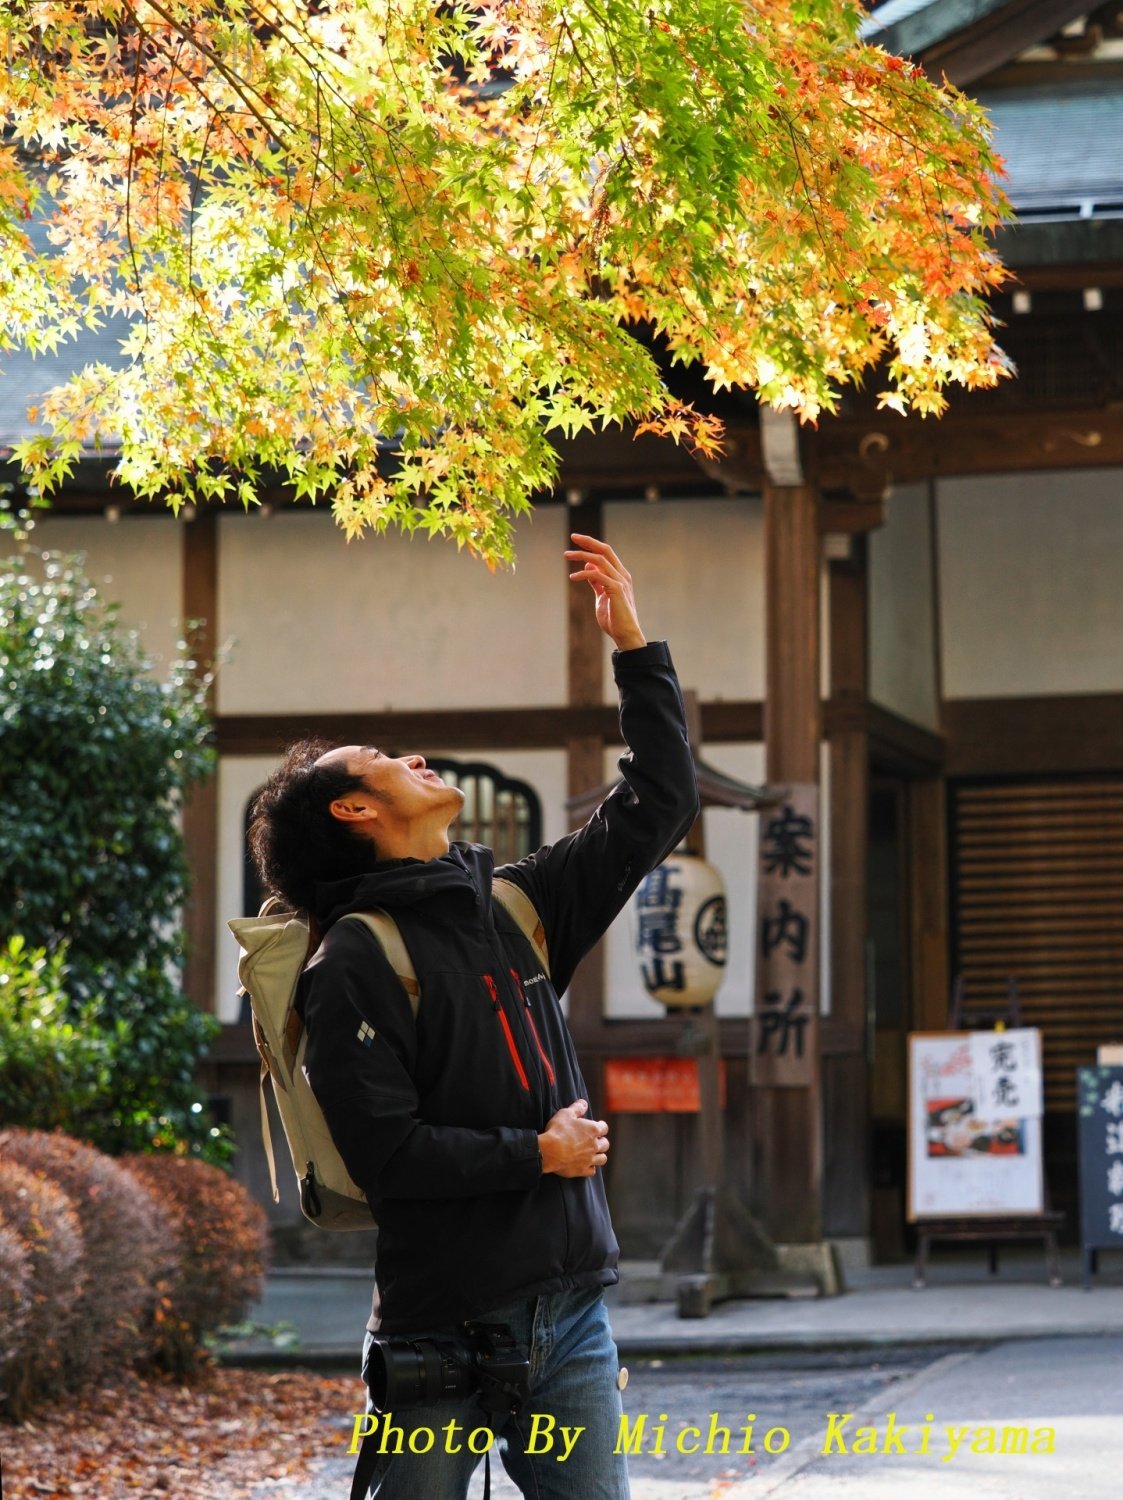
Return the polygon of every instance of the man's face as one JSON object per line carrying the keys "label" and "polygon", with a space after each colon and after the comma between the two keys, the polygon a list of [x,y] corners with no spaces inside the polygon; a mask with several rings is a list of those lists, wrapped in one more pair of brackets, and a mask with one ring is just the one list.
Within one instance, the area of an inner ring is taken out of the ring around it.
{"label": "man's face", "polygon": [[394,758],[371,746],[348,746],[324,756],[325,763],[334,755],[339,755],[350,774],[360,777],[367,788],[379,798],[390,803],[408,802],[420,809],[432,807],[435,801],[446,804],[454,800],[457,810],[463,802],[463,795],[458,789],[447,786],[436,772],[428,769],[424,756],[415,754]]}
{"label": "man's face", "polygon": [[390,758],[374,746],[343,746],[326,753],[316,764],[343,766],[352,775],[361,779],[362,785],[331,805],[335,814],[355,823],[356,830],[372,837],[389,858],[411,853],[421,858],[430,858],[434,836],[447,838],[447,829],[463,805],[463,792],[444,783],[437,773],[428,769],[424,757],[418,754]]}

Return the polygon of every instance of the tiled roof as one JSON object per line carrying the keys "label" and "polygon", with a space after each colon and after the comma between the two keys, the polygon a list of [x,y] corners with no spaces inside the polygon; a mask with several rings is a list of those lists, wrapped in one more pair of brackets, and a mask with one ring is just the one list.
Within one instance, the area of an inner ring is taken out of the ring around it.
{"label": "tiled roof", "polygon": [[22,349],[0,355],[0,445],[6,445],[37,430],[27,419],[27,408],[32,405],[49,389],[91,364],[121,365],[120,341],[128,332],[128,321],[116,316],[96,333],[84,331],[74,340],[61,344],[55,354],[34,356]]}
{"label": "tiled roof", "polygon": [[915,56],[1003,7],[1009,0],[886,0],[883,4],[876,6],[863,21],[861,31],[864,40],[903,55]]}
{"label": "tiled roof", "polygon": [[995,123],[995,146],[1006,162],[1009,179],[1006,188],[1023,220],[1123,217],[1123,88],[1118,82],[1073,80],[1045,88],[1022,86],[980,96]]}

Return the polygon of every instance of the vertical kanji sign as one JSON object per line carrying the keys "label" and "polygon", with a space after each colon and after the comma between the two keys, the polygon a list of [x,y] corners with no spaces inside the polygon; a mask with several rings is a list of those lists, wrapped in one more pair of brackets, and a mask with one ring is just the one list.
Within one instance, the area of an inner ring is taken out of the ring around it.
{"label": "vertical kanji sign", "polygon": [[1082,1246],[1085,1254],[1102,1248],[1123,1249],[1123,1066],[1101,1066],[1077,1069],[1077,1094],[1079,1118],[1079,1151]]}
{"label": "vertical kanji sign", "polygon": [[972,1033],[969,1037],[970,1060],[974,1079],[975,1115],[985,1121],[1013,1118],[1037,1117],[1043,1115],[1043,1085],[1040,1064],[1040,1036],[1034,1028],[1016,1028]]}
{"label": "vertical kanji sign", "polygon": [[792,785],[784,802],[765,810],[761,816],[756,948],[756,993],[751,1035],[751,1081],[754,1085],[807,1087],[815,1081],[819,995],[819,857],[818,786],[810,783]]}

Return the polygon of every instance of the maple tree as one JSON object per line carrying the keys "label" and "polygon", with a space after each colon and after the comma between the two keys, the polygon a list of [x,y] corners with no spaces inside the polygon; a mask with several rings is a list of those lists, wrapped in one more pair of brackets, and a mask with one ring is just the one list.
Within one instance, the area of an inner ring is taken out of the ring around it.
{"label": "maple tree", "polygon": [[44,350],[115,313],[132,319],[120,367],[90,366],[48,394],[32,414],[41,428],[17,450],[26,472],[48,491],[98,442],[119,446],[116,475],[141,495],[252,503],[262,475],[281,476],[297,496],[328,497],[348,536],[391,523],[449,534],[492,562],[510,556],[510,518],[558,473],[550,436],[625,421],[715,450],[721,424],[672,399],[651,350],[658,340],[676,360],[698,363],[715,386],[745,386],[808,421],[836,406],[842,386],[883,365],[886,404],[939,413],[947,383],[990,386],[1006,371],[984,299],[1004,275],[987,234],[1007,215],[981,107],[859,38],[860,7],[832,0],[306,0],[21,0],[0,17],[7,62],[0,83],[0,344]]}

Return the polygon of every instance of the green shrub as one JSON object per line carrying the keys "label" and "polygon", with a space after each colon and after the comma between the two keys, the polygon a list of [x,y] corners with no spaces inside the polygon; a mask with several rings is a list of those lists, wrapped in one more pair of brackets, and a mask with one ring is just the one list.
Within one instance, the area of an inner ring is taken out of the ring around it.
{"label": "green shrub", "polygon": [[155,1366],[179,1378],[192,1374],[204,1356],[202,1334],[239,1320],[248,1305],[262,1294],[268,1259],[268,1227],[265,1212],[241,1185],[220,1170],[196,1159],[163,1155],[145,1155],[126,1158],[123,1163],[145,1185],[169,1219],[178,1238],[179,1254],[175,1277],[166,1297],[158,1304],[153,1337]]}
{"label": "green shrub", "polygon": [[72,1014],[65,990],[65,954],[62,948],[50,955],[43,949],[30,949],[19,934],[0,946],[0,1119],[13,1125],[58,1127],[80,1135],[103,1104],[112,1074],[111,1039],[100,1032],[92,1006]]}
{"label": "green shrub", "polygon": [[[158,682],[134,635],[120,627],[115,606],[104,602],[74,562],[26,549],[20,556],[0,560],[0,943],[20,934],[30,949],[65,955],[69,1019],[108,1045],[114,1089],[85,1099],[86,1074],[79,1068],[83,1136],[111,1153],[152,1149],[186,1149],[222,1160],[229,1150],[200,1107],[194,1072],[217,1027],[182,992],[183,934],[178,915],[186,898],[186,860],[177,819],[187,788],[213,769],[205,691],[188,659],[175,662],[166,681]],[[27,1124],[70,1124],[57,1099],[55,1111]],[[50,972],[46,979],[57,990],[62,975]]]}

